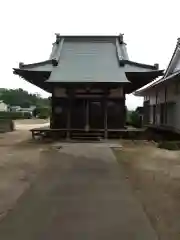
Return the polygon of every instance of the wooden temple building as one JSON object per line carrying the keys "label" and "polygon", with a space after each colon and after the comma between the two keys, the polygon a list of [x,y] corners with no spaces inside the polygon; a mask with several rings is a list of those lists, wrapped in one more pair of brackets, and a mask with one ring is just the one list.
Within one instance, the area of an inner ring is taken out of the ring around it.
{"label": "wooden temple building", "polygon": [[76,133],[88,134],[87,133],[101,134],[102,137],[107,138],[112,134],[116,134],[125,128],[126,120],[125,94],[131,93],[152,81],[157,77],[163,74],[163,71],[158,69],[158,64],[150,65],[139,63],[129,60],[126,45],[123,38],[123,34],[116,36],[62,36],[56,33],[56,39],[53,45],[49,59],[41,62],[29,64],[20,63],[18,68],[14,68],[14,72],[29,82],[52,94],[51,102],[52,112],[50,127],[51,130],[57,130],[62,137],[71,137]]}

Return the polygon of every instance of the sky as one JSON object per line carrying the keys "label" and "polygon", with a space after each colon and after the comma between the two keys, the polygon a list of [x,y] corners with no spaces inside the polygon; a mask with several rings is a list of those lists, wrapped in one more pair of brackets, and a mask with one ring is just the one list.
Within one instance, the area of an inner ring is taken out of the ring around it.
{"label": "sky", "polygon": [[[81,0],[53,0],[49,1],[35,0],[28,1],[20,0],[8,0],[0,2],[0,25],[1,29],[0,46],[0,63],[1,69],[0,88],[22,88],[30,92],[40,93],[44,97],[50,96],[45,92],[13,74],[12,67],[18,67],[19,61],[26,64],[40,61],[48,59],[52,48],[52,44],[55,39],[55,33],[71,35],[72,34],[77,35],[81,34],[88,35],[95,34],[93,35],[115,34],[124,33],[124,39],[127,44],[127,49],[130,60],[148,64],[159,63],[160,69],[165,69],[167,66],[173,53],[178,37],[180,37],[179,17],[180,9],[180,0],[165,1],[159,0],[135,0],[126,0],[122,1],[110,0],[90,0],[85,1]],[[142,106],[143,99],[132,95],[126,96],[126,103],[129,109],[133,109],[138,106]]]}

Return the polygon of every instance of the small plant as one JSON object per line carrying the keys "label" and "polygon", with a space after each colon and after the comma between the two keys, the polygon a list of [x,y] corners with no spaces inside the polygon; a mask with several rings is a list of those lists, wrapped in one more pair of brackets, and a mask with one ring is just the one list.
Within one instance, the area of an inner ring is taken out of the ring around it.
{"label": "small plant", "polygon": [[46,119],[50,117],[50,109],[47,107],[40,107],[42,108],[38,108],[38,116],[37,114],[38,118],[42,119]]}
{"label": "small plant", "polygon": [[180,143],[173,141],[162,141],[164,142],[160,142],[158,145],[159,148],[170,150],[180,150]]}
{"label": "small plant", "polygon": [[142,127],[142,125],[140,117],[138,113],[134,111],[133,110],[130,114],[129,119],[130,125],[132,125],[134,127],[138,128]]}

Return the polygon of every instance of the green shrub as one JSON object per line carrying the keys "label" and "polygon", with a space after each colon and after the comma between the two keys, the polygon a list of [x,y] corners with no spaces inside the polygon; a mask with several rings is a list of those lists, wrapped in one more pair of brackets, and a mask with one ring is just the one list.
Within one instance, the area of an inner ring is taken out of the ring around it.
{"label": "green shrub", "polygon": [[46,119],[50,117],[50,108],[46,107],[42,107],[37,109],[38,113],[38,118],[42,119]]}
{"label": "green shrub", "polygon": [[171,141],[162,141],[164,142],[160,142],[158,145],[159,148],[170,150],[180,150],[180,143],[179,142]]}
{"label": "green shrub", "polygon": [[134,111],[132,111],[129,116],[129,124],[132,125],[132,126],[137,128],[142,127],[142,124],[141,119],[138,113]]}
{"label": "green shrub", "polygon": [[32,116],[30,112],[23,112],[23,117],[24,119],[28,119],[32,118]]}
{"label": "green shrub", "polygon": [[19,119],[27,119],[31,118],[31,114],[28,112],[0,112],[0,119],[10,119],[14,120]]}
{"label": "green shrub", "polygon": [[131,125],[131,117],[132,111],[126,111],[126,125]]}

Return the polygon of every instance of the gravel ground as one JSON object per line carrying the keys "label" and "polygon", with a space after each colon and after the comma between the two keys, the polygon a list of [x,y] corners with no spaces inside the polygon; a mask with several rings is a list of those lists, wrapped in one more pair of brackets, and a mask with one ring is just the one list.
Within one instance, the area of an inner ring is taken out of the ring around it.
{"label": "gravel ground", "polygon": [[116,151],[117,158],[120,165],[124,169],[127,176],[136,196],[142,204],[146,213],[150,220],[152,225],[158,234],[159,240],[179,240],[180,238],[180,175],[180,151],[170,151],[157,148],[154,143],[150,143],[141,141],[123,141],[120,143],[124,146],[120,150]]}

